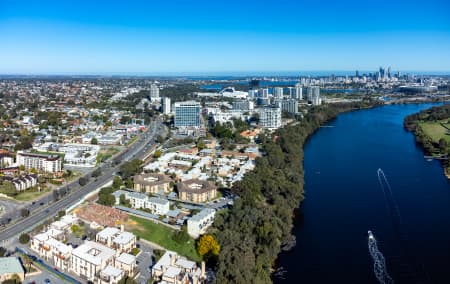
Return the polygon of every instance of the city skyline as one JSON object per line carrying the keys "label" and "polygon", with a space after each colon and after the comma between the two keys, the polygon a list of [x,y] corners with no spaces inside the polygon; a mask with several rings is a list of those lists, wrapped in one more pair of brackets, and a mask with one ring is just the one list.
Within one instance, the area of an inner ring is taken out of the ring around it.
{"label": "city skyline", "polygon": [[450,5],[444,1],[430,1],[425,5],[419,1],[397,2],[380,1],[375,5],[352,0],[317,4],[293,1],[256,3],[231,1],[222,4],[202,1],[174,5],[136,1],[131,4],[114,1],[90,3],[82,1],[72,4],[44,1],[22,5],[15,3],[0,3],[0,29],[3,39],[0,49],[0,74],[141,74],[166,75],[241,74],[262,74],[306,72],[347,72],[352,73],[356,70],[375,70],[380,66],[392,66],[394,71],[446,74],[450,71],[450,21],[446,14]]}

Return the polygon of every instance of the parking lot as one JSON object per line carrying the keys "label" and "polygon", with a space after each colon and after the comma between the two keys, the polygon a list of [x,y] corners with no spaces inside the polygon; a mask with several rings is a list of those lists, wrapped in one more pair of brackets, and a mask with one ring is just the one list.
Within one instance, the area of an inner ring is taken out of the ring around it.
{"label": "parking lot", "polygon": [[[27,284],[28,283],[42,284],[51,283],[65,283],[62,279],[58,278],[52,274],[44,270],[39,274],[34,276],[26,277],[23,283]],[[47,279],[47,283],[46,281]]]}
{"label": "parking lot", "polygon": [[150,273],[150,269],[153,263],[153,261],[152,261],[154,257],[153,253],[153,249],[149,246],[141,242],[139,242],[139,244],[141,251],[137,258],[139,270],[140,270],[140,274],[138,278],[136,279],[137,283],[141,284],[146,284],[150,278],[151,274]]}

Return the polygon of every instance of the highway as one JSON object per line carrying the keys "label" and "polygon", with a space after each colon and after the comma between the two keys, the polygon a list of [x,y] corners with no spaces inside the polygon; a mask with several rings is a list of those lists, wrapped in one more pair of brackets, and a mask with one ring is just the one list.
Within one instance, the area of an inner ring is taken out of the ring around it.
{"label": "highway", "polygon": [[[113,179],[113,175],[119,170],[121,164],[126,161],[141,157],[154,145],[156,136],[165,131],[164,127],[160,118],[157,118],[156,121],[152,121],[149,126],[147,131],[141,134],[138,140],[133,144],[126,151],[114,158],[120,160],[120,163],[116,165],[111,161],[102,164],[98,167],[102,170],[102,174],[96,178],[91,178],[89,183],[79,189],[74,188],[78,185],[78,179],[67,185],[71,188],[70,193],[64,196],[54,203],[47,201],[48,205],[40,205],[41,200],[37,201],[34,208],[30,208],[32,211],[29,217],[23,219],[4,228],[0,233],[0,240],[5,241],[10,239],[18,235],[23,232],[29,231],[44,220],[56,215],[60,211],[65,209],[79,201],[82,197]],[[53,200],[53,195],[48,196]]]}

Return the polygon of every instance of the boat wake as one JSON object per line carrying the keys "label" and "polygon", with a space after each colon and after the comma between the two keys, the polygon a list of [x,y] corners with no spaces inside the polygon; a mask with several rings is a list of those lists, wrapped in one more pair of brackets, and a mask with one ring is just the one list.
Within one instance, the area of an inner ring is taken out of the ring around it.
{"label": "boat wake", "polygon": [[369,252],[373,260],[374,264],[374,273],[376,277],[380,284],[393,284],[394,282],[392,278],[388,275],[385,259],[383,255],[379,250],[377,244],[377,242],[372,232],[369,229],[368,234],[368,246]]}

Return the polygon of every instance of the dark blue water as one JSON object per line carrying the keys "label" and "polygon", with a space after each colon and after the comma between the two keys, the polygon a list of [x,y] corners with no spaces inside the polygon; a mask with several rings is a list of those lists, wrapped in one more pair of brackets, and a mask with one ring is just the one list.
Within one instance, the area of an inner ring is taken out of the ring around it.
{"label": "dark blue water", "polygon": [[[294,230],[297,240],[297,246],[293,251],[279,255],[279,265],[288,270],[283,279],[274,279],[278,283],[377,283],[373,271],[373,264],[367,249],[367,230],[372,230],[378,240],[379,247],[386,258],[388,271],[397,283],[450,283],[450,183],[444,175],[441,165],[436,161],[428,162],[423,157],[423,151],[415,144],[413,135],[403,129],[403,118],[407,115],[432,106],[432,104],[408,104],[387,106],[343,114],[329,123],[334,128],[322,128],[310,138],[305,147],[305,184],[306,198],[301,207],[302,213]],[[383,169],[389,181],[401,215],[401,226],[396,226],[378,181],[376,172],[379,167]],[[399,231],[404,232],[406,239],[399,236]]]}

